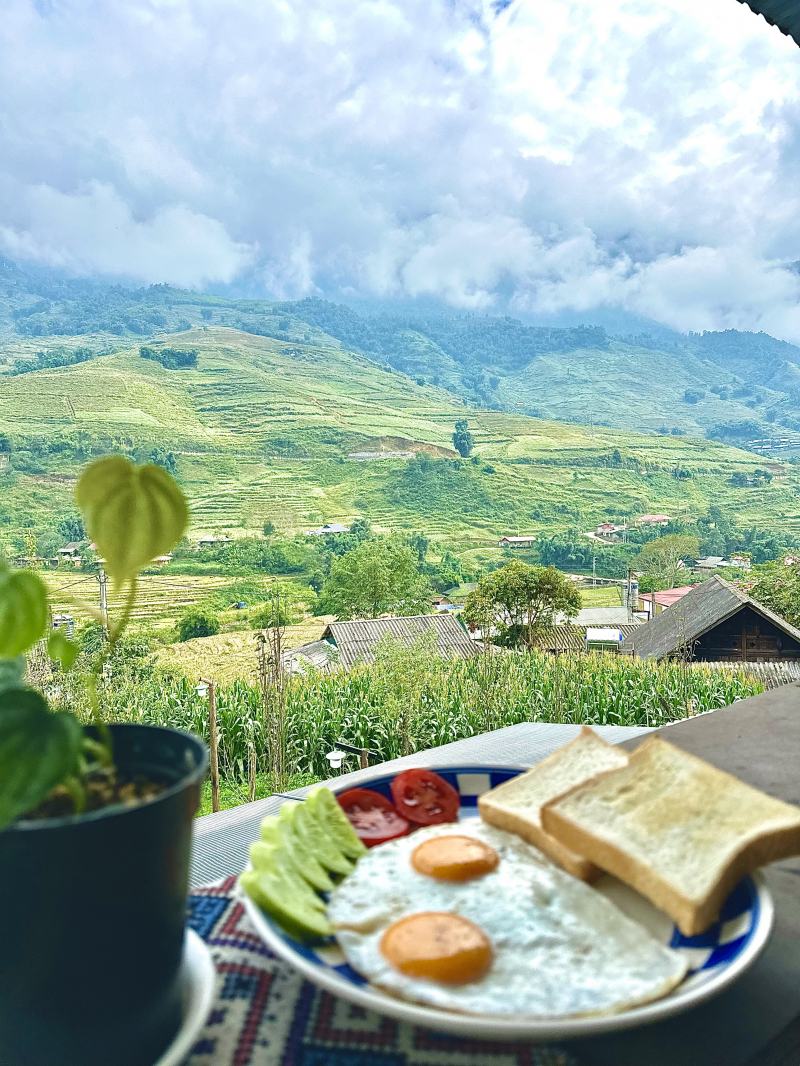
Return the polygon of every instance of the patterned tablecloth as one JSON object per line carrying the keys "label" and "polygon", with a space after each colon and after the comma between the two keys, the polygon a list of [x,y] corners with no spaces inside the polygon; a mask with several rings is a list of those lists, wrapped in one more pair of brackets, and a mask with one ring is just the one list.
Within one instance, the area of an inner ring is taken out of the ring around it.
{"label": "patterned tablecloth", "polygon": [[552,1046],[475,1042],[418,1029],[371,1012],[314,988],[285,963],[274,956],[258,937],[235,893],[235,878],[229,877],[211,885],[194,889],[189,899],[189,924],[210,946],[218,976],[217,996],[204,1030],[187,1061],[187,1066],[400,1066],[579,1066],[573,1056]]}

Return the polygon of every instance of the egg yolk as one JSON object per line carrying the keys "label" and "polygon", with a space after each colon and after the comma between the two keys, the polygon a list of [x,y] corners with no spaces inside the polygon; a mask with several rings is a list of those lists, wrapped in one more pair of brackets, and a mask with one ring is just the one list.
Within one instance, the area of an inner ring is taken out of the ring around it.
{"label": "egg yolk", "polygon": [[491,871],[498,865],[499,857],[495,850],[480,840],[465,835],[446,835],[429,838],[414,849],[411,858],[412,865],[419,873],[441,880],[458,882],[480,877]]}
{"label": "egg yolk", "polygon": [[467,919],[449,912],[423,912],[405,917],[388,927],[381,938],[380,948],[385,958],[399,971],[409,976],[418,977],[453,985],[465,984],[480,979],[490,968],[493,956],[491,943],[482,929]]}

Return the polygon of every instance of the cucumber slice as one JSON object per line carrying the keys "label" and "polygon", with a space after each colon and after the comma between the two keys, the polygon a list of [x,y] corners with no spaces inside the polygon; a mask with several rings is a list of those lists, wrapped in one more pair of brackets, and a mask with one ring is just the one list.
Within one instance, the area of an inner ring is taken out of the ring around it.
{"label": "cucumber slice", "polygon": [[354,864],[353,860],[344,855],[337,842],[331,838],[326,826],[307,802],[292,804],[294,810],[291,822],[297,844],[303,854],[313,854],[321,865],[331,872],[345,877],[352,869]]}
{"label": "cucumber slice", "polygon": [[263,842],[274,844],[285,843],[289,845],[288,849],[290,857],[297,870],[313,888],[319,891],[331,891],[334,885],[326,870],[312,853],[302,852],[292,844],[294,838],[291,826],[293,819],[289,816],[283,819],[274,816],[263,819],[260,835]]}
{"label": "cucumber slice", "polygon": [[[333,930],[325,914],[324,907],[320,910],[308,904],[308,897],[323,904],[304,884],[284,875],[251,869],[244,872],[240,877],[240,885],[256,904],[277,920],[286,931],[299,939],[308,940],[323,938],[331,935]],[[306,891],[299,890],[301,885]]]}
{"label": "cucumber slice", "polygon": [[269,839],[265,841],[262,829],[262,839],[253,843],[250,847],[250,857],[253,866],[259,870],[285,869],[289,872],[304,879],[316,891],[331,891],[335,884],[313,855],[300,852],[292,846],[292,839],[286,840],[279,826],[268,834]]}
{"label": "cucumber slice", "polygon": [[305,802],[324,825],[330,837],[347,857],[357,860],[368,850],[357,835],[349,820],[331,791],[326,788],[319,788],[308,794]]}

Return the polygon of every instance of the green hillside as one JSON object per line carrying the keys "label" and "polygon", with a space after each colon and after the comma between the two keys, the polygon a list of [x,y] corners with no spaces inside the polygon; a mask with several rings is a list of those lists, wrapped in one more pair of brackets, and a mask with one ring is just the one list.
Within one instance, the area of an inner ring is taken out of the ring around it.
{"label": "green hillside", "polygon": [[[595,421],[645,432],[671,432],[676,429],[683,433],[699,435],[715,426],[729,422],[741,422],[760,417],[764,410],[783,401],[782,393],[765,387],[742,390],[740,377],[687,349],[678,360],[675,352],[648,348],[633,343],[611,340],[604,347],[541,355],[533,362],[502,379],[496,393],[503,406],[537,412],[546,417],[587,422]],[[722,395],[710,389],[714,386],[720,387]]]}
{"label": "green hillside", "polygon": [[[773,482],[759,487],[735,488],[728,481],[734,472],[750,473],[762,462],[756,457],[714,442],[584,427],[468,408],[443,391],[343,349],[337,344],[287,342],[216,327],[189,330],[148,344],[197,351],[197,367],[172,371],[139,356],[139,341],[124,351],[71,366],[0,378],[0,433],[8,437],[8,451],[0,454],[1,516],[6,533],[28,526],[35,530],[52,526],[54,517],[68,511],[72,480],[82,462],[113,447],[145,459],[152,451],[173,453],[177,471],[193,503],[193,531],[260,529],[266,519],[287,532],[363,514],[381,529],[420,529],[464,549],[490,543],[503,533],[557,529],[655,510],[692,517],[716,504],[736,515],[738,522],[800,535],[800,503],[797,468],[772,463]],[[455,420],[467,416],[476,444],[473,459],[458,463],[450,441]]]}
{"label": "green hillside", "polygon": [[471,405],[587,424],[600,424],[638,432],[707,436],[782,458],[800,457],[800,348],[763,334],[729,331],[683,335],[655,327],[652,335],[614,336],[599,326],[581,325],[560,328],[529,325],[510,317],[418,310],[358,312],[345,306],[317,299],[283,302],[223,298],[159,285],[137,290],[62,276],[42,268],[22,267],[0,257],[0,375],[118,350],[127,342],[209,326],[232,328],[291,344],[339,348],[361,353],[386,368],[400,370],[418,383],[443,388]]}

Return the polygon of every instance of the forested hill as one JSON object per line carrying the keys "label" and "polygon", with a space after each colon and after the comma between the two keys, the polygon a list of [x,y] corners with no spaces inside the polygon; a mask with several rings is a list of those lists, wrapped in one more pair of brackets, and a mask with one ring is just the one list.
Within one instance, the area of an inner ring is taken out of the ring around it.
{"label": "forested hill", "polygon": [[[0,553],[25,552],[26,536],[52,535],[61,517],[70,512],[73,482],[82,463],[111,450],[163,464],[177,475],[192,501],[193,532],[260,531],[268,521],[284,533],[364,516],[379,529],[422,532],[455,550],[495,544],[504,533],[589,530],[600,521],[658,511],[691,521],[717,507],[744,527],[771,531],[787,546],[800,537],[799,469],[790,464],[771,463],[716,442],[573,425],[468,407],[446,392],[331,342],[282,341],[212,324],[154,339],[111,338],[120,350],[66,365],[0,377]],[[460,459],[452,444],[456,420],[466,419],[475,444],[469,458]],[[98,339],[84,336],[80,348]]]}
{"label": "forested hill", "polygon": [[286,342],[327,345],[334,343],[404,373],[419,383],[442,387],[469,404],[592,425],[605,425],[651,433],[706,436],[787,458],[800,453],[800,348],[766,335],[734,331],[686,335],[659,330],[657,334],[611,335],[599,326],[581,325],[561,329],[528,325],[514,318],[438,311],[391,310],[368,313],[318,299],[284,302],[230,299],[184,291],[161,285],[135,289],[65,278],[52,272],[0,260],[0,371],[13,373],[75,362],[124,348],[131,336],[145,338],[199,327],[224,326]]}

